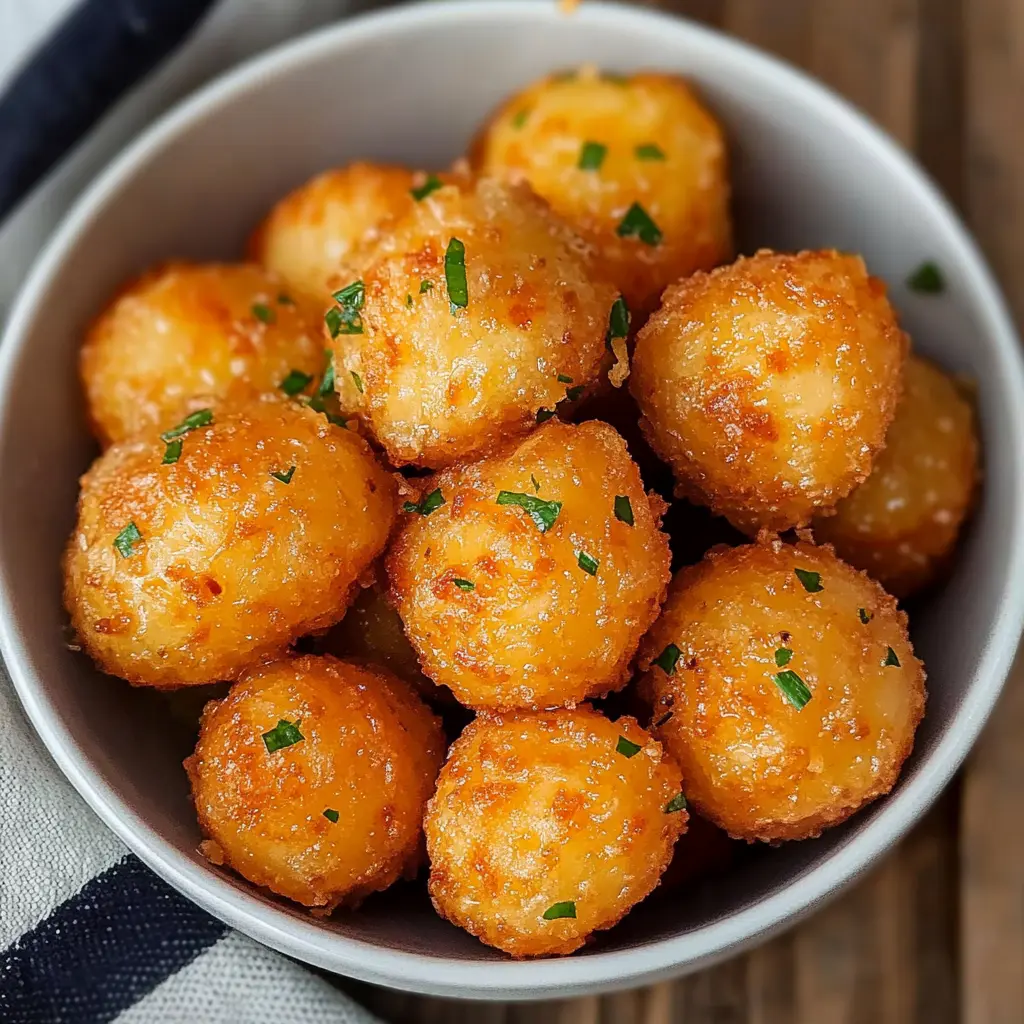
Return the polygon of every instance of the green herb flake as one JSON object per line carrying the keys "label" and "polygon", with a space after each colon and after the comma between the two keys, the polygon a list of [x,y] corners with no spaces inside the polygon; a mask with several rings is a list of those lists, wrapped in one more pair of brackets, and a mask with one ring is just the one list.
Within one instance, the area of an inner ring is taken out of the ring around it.
{"label": "green herb flake", "polygon": [[858,614],[860,621],[864,624],[868,624],[871,620],[872,616],[863,607],[858,609]]}
{"label": "green herb flake", "polygon": [[599,562],[591,556],[582,550],[577,552],[578,558],[578,566],[585,572],[596,577]]}
{"label": "green herb flake", "polygon": [[359,280],[332,294],[338,306],[333,307],[324,315],[331,337],[335,338],[339,335],[355,335],[364,333],[361,314],[365,299],[365,288],[363,280]]}
{"label": "green herb flake", "polygon": [[333,362],[330,352],[325,352],[326,362],[324,372],[317,393],[322,399],[334,394],[335,389],[335,375]]}
{"label": "green herb flake", "polygon": [[294,397],[303,391],[313,380],[313,376],[293,368],[284,379],[280,382],[279,387],[284,393],[290,397]]}
{"label": "green herb flake", "polygon": [[792,671],[787,669],[773,676],[773,680],[786,698],[797,710],[801,710],[811,698],[811,692],[799,675]]}
{"label": "green herb flake", "polygon": [[336,809],[328,808],[323,811],[323,816],[333,823],[337,823],[339,821],[340,815]]}
{"label": "green herb flake", "polygon": [[543,919],[549,921],[563,918],[576,919],[576,904],[572,901],[556,902],[543,913]]}
{"label": "green herb flake", "polygon": [[628,210],[617,228],[617,235],[624,238],[635,237],[648,246],[657,246],[662,242],[663,235],[660,229],[639,203],[634,202]]}
{"label": "green herb flake", "polygon": [[652,663],[660,668],[668,675],[673,674],[675,670],[681,654],[681,649],[673,643],[670,643]]}
{"label": "green herb flake", "polygon": [[945,281],[942,273],[937,264],[930,260],[921,264],[907,279],[907,285],[911,290],[924,294],[941,294],[945,289]]}
{"label": "green herb flake", "polygon": [[284,484],[289,484],[295,472],[296,466],[292,465],[288,470],[283,472],[279,471],[272,471],[270,475],[275,479]]}
{"label": "green herb flake", "polygon": [[256,303],[251,306],[253,315],[264,324],[271,324],[276,320],[276,315],[273,309],[265,304],[261,303]]}
{"label": "green herb flake", "polygon": [[213,414],[211,409],[200,409],[186,416],[182,422],[175,427],[161,434],[159,439],[167,443],[192,431],[208,425],[213,421]]}
{"label": "green herb flake", "polygon": [[423,294],[433,289],[433,280],[425,279],[420,281],[419,293]]}
{"label": "green herb flake", "polygon": [[425,517],[429,515],[440,507],[445,504],[445,499],[440,489],[438,488],[426,495],[419,503],[405,502],[403,506],[403,511],[410,513],[415,513]]}
{"label": "green herb flake", "polygon": [[356,371],[350,371],[353,382],[358,392],[362,394],[364,390],[363,382],[361,377]]}
{"label": "green herb flake", "polygon": [[298,727],[300,722],[292,723],[281,718],[274,728],[262,735],[268,754],[298,743],[304,739]]}
{"label": "green herb flake", "polygon": [[816,593],[823,590],[820,573],[799,568],[794,569],[795,574],[805,589],[809,593]]}
{"label": "green herb flake", "polygon": [[634,516],[630,500],[628,496],[616,496],[614,500],[614,512],[616,519],[631,527],[634,527]]}
{"label": "green herb flake", "polygon": [[413,298],[411,294],[412,293],[408,293],[406,297],[406,304],[410,309],[413,305]]}
{"label": "green herb flake", "polygon": [[499,505],[517,505],[527,512],[541,533],[545,533],[552,527],[557,519],[562,507],[562,503],[558,501],[546,501],[535,496],[522,493],[502,490],[498,494],[495,502]]}
{"label": "green herb flake", "polygon": [[540,485],[536,478],[534,474],[531,474],[530,479],[535,491],[535,492],[539,493]]}
{"label": "green herb flake", "polygon": [[462,578],[453,578],[452,583],[459,589],[465,591],[472,591],[476,588],[473,582]]}
{"label": "green herb flake", "polygon": [[122,557],[126,558],[132,556],[134,552],[134,546],[142,541],[142,536],[134,522],[131,522],[121,530],[114,539],[113,545]]}
{"label": "green herb flake", "polygon": [[572,384],[574,379],[570,376],[563,374],[558,374],[557,379],[558,382],[566,384]]}
{"label": "green herb flake", "polygon": [[453,315],[458,308],[466,308],[468,304],[468,288],[465,261],[465,247],[463,242],[456,238],[451,238],[446,249],[444,263],[445,275],[451,311]]}
{"label": "green herb flake", "polygon": [[417,202],[421,201],[435,191],[443,187],[443,183],[435,174],[429,174],[421,186],[411,188],[410,193]]}
{"label": "green herb flake", "polygon": [[525,124],[529,116],[530,111],[527,107],[514,114],[511,120],[511,126],[517,130],[521,129]]}
{"label": "green herb flake", "polygon": [[166,444],[165,452],[162,461],[162,465],[168,465],[176,463],[182,454],[183,442],[180,438],[171,441]]}
{"label": "green herb flake", "polygon": [[631,758],[641,751],[642,746],[631,741],[625,737],[620,735],[616,745],[616,752],[627,758]]}
{"label": "green herb flake", "polygon": [[673,716],[674,712],[668,711],[656,721],[652,724],[654,728],[659,728],[666,724]]}
{"label": "green herb flake", "polygon": [[680,791],[665,807],[665,813],[675,813],[687,809],[688,805],[684,794]]}
{"label": "green herb flake", "polygon": [[566,390],[566,400],[572,402],[580,398],[585,389],[585,385],[577,385]]}
{"label": "green herb flake", "polygon": [[294,300],[287,294],[282,292],[277,297],[277,303],[280,305],[294,306],[295,304]]}
{"label": "green herb flake", "polygon": [[555,416],[555,410],[542,408],[537,411],[536,418],[537,424],[541,424]]}
{"label": "green herb flake", "polygon": [[581,148],[577,165],[580,170],[591,171],[599,170],[607,153],[607,146],[597,142],[585,141]]}
{"label": "green herb flake", "polygon": [[774,655],[776,666],[781,668],[786,666],[790,661],[793,655],[793,651],[791,649],[783,647],[776,650]]}
{"label": "green herb flake", "polygon": [[887,654],[884,662],[883,663],[884,666],[900,667],[901,664],[898,657],[892,647],[890,645],[887,649]]}
{"label": "green herb flake", "polygon": [[636,158],[641,161],[666,161],[666,156],[663,150],[655,143],[647,143],[636,146],[635,151]]}
{"label": "green herb flake", "polygon": [[612,305],[610,313],[606,341],[610,348],[612,339],[626,338],[629,332],[631,317],[626,300],[620,295]]}

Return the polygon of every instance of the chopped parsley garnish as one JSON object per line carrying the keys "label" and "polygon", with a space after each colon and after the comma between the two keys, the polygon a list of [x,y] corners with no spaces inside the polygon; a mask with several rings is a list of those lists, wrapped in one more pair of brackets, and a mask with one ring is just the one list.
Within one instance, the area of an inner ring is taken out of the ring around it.
{"label": "chopped parsley garnish", "polygon": [[576,401],[583,393],[585,389],[585,385],[577,385],[566,390],[566,400],[570,401]]}
{"label": "chopped parsley garnish", "polygon": [[413,298],[411,293],[407,293],[406,300],[406,304],[410,309],[413,305]]}
{"label": "chopped parsley garnish", "polygon": [[292,369],[284,379],[280,382],[279,387],[286,395],[293,397],[303,391],[313,381],[313,376],[305,373],[296,369]]}
{"label": "chopped parsley garnish", "polygon": [[823,590],[820,573],[799,568],[794,569],[795,574],[805,589],[809,593],[815,593]]}
{"label": "chopped parsley garnish", "polygon": [[277,480],[285,484],[289,484],[297,467],[293,464],[288,470],[283,472],[279,471],[272,471],[270,475]]}
{"label": "chopped parsley garnish", "polygon": [[607,152],[607,146],[598,142],[586,141],[582,145],[578,160],[578,168],[582,170],[595,171],[601,167]]}
{"label": "chopped parsley garnish", "polygon": [[680,791],[665,807],[665,813],[675,813],[687,809],[687,802],[684,794]]}
{"label": "chopped parsley garnish", "polygon": [[578,565],[582,570],[595,577],[598,568],[599,562],[591,556],[582,550],[578,551]]}
{"label": "chopped parsley garnish", "polygon": [[926,294],[939,294],[945,290],[945,282],[941,271],[935,262],[928,261],[921,264],[907,279],[907,286],[914,291]]}
{"label": "chopped parsley garnish", "polygon": [[356,388],[359,393],[363,394],[363,384],[361,376],[356,371],[350,371],[352,379]]}
{"label": "chopped parsley garnish", "polygon": [[887,653],[886,658],[883,664],[885,666],[900,667],[901,664],[896,653],[890,645],[887,649]]}
{"label": "chopped parsley garnish", "polygon": [[262,303],[257,303],[252,305],[252,312],[254,316],[264,324],[270,324],[274,322],[276,318],[274,310],[268,306]]}
{"label": "chopped parsley garnish", "polygon": [[294,300],[287,294],[282,292],[277,297],[277,301],[279,305],[295,305]]}
{"label": "chopped parsley garnish", "polygon": [[166,443],[182,436],[196,429],[209,425],[213,419],[213,413],[209,408],[198,410],[186,416],[182,422],[175,427],[161,434],[160,439]]}
{"label": "chopped parsley garnish", "polygon": [[555,920],[563,918],[576,919],[576,904],[572,901],[565,901],[555,903],[542,914],[544,920]]}
{"label": "chopped parsley garnish", "polygon": [[416,201],[421,201],[435,191],[443,187],[442,181],[435,174],[429,174],[423,184],[410,190],[410,193]]}
{"label": "chopped parsley garnish", "polygon": [[631,316],[625,299],[620,295],[611,306],[606,341],[610,348],[611,340],[618,338],[627,338],[629,331]]}
{"label": "chopped parsley garnish", "polygon": [[555,416],[555,410],[542,408],[537,411],[536,418],[537,425],[543,423]]}
{"label": "chopped parsley garnish", "polygon": [[773,676],[773,680],[786,698],[797,710],[801,710],[811,698],[811,693],[802,679],[793,671],[787,669]]}
{"label": "chopped parsley garnish", "polygon": [[283,748],[296,744],[304,739],[298,727],[300,722],[292,723],[281,718],[275,727],[262,735],[268,753],[272,753]]}
{"label": "chopped parsley garnish", "polygon": [[310,409],[325,416],[330,424],[343,428],[347,428],[347,419],[328,410],[325,399],[319,395],[316,395],[307,400],[303,399]]}
{"label": "chopped parsley garnish", "polygon": [[570,376],[563,374],[558,374],[557,378],[558,382],[568,384],[572,384],[574,379]]}
{"label": "chopped parsley garnish", "polygon": [[668,722],[673,716],[674,712],[668,711],[656,721],[654,722],[653,727],[655,728],[659,728]]}
{"label": "chopped parsley garnish", "polygon": [[363,334],[361,314],[365,299],[365,288],[363,280],[358,280],[333,294],[337,305],[328,310],[325,320],[332,338],[342,335]]}
{"label": "chopped parsley garnish", "polygon": [[858,609],[858,615],[860,620],[864,625],[870,622],[872,616],[863,607]]}
{"label": "chopped parsley garnish", "polygon": [[673,674],[675,670],[681,654],[680,648],[671,642],[652,663],[658,666],[668,675]]}
{"label": "chopped parsley garnish", "polygon": [[168,465],[176,463],[180,457],[183,447],[183,443],[182,439],[178,438],[167,443],[162,461],[162,465]]}
{"label": "chopped parsley garnish", "polygon": [[338,823],[340,815],[338,811],[332,808],[328,808],[323,811],[323,816],[333,823]]}
{"label": "chopped parsley garnish", "polygon": [[498,493],[496,501],[497,505],[518,505],[528,513],[536,526],[543,533],[548,531],[554,524],[557,519],[562,507],[562,502],[544,500],[532,495],[502,490]]}
{"label": "chopped parsley garnish", "polygon": [[460,578],[454,578],[452,581],[457,588],[464,591],[471,591],[475,589],[474,583],[468,580]]}
{"label": "chopped parsley garnish", "polygon": [[440,488],[438,488],[426,495],[419,503],[405,502],[403,506],[403,511],[410,513],[416,513],[423,516],[428,516],[434,511],[446,503]]}
{"label": "chopped parsley garnish", "polygon": [[664,151],[655,143],[647,143],[636,146],[635,153],[637,159],[643,161],[664,161],[666,158]]}
{"label": "chopped parsley garnish", "polygon": [[324,372],[317,393],[320,397],[325,398],[333,394],[335,390],[335,377],[333,361],[330,352],[325,352],[326,362]]}
{"label": "chopped parsley garnish", "polygon": [[450,309],[453,314],[459,308],[466,308],[468,304],[468,288],[465,261],[465,247],[463,241],[453,237],[449,242],[446,250],[444,264],[446,283],[449,297]]}
{"label": "chopped parsley garnish", "polygon": [[514,129],[521,129],[524,125],[530,113],[529,108],[524,108],[516,113],[511,120],[511,124]]}
{"label": "chopped parsley garnish", "polygon": [[637,754],[642,749],[642,745],[636,744],[625,737],[620,735],[616,747],[616,752],[627,758],[631,758]]}
{"label": "chopped parsley garnish", "polygon": [[142,536],[134,522],[131,522],[116,535],[113,545],[122,557],[130,557],[134,552],[134,546],[142,540]]}
{"label": "chopped parsley garnish", "polygon": [[776,650],[774,656],[777,667],[785,667],[791,660],[793,653],[791,649],[783,647]]}
{"label": "chopped parsley garnish", "polygon": [[421,280],[419,290],[420,294],[423,294],[429,291],[433,288],[433,280],[425,279]]}
{"label": "chopped parsley garnish", "polygon": [[534,486],[535,492],[539,493],[540,485],[535,476],[532,473],[530,478],[533,486]]}
{"label": "chopped parsley garnish", "polygon": [[634,526],[634,517],[629,496],[616,496],[614,500],[614,512],[616,519],[632,527]]}
{"label": "chopped parsley garnish", "polygon": [[635,237],[645,244],[655,247],[661,243],[663,235],[660,229],[639,203],[634,202],[628,210],[617,228],[617,234],[621,237]]}

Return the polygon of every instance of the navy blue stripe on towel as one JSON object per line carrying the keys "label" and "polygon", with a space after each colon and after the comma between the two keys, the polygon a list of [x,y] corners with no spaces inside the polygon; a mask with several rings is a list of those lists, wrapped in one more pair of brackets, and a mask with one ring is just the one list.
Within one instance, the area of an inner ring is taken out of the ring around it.
{"label": "navy blue stripe on towel", "polygon": [[177,48],[216,0],[82,0],[11,81],[0,101],[0,219],[84,136],[121,95]]}
{"label": "navy blue stripe on towel", "polygon": [[9,1024],[106,1024],[225,935],[228,928],[169,887],[131,854],[96,877],[5,952],[0,953],[0,1021]]}

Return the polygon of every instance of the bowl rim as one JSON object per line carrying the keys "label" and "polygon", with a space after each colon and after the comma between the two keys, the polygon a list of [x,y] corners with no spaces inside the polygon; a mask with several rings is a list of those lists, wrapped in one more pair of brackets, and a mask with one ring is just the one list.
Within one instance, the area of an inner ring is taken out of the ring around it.
{"label": "bowl rim", "polygon": [[[1024,622],[1024,529],[1018,529],[1007,552],[1009,583],[972,678],[942,738],[917,769],[852,837],[770,894],[743,909],[688,932],[621,950],[545,960],[471,960],[386,949],[369,940],[341,935],[312,920],[299,920],[178,851],[98,776],[45,694],[45,683],[32,671],[5,566],[0,565],[0,652],[28,718],[60,769],[87,803],[126,846],[175,889],[224,922],[272,948],[313,965],[368,982],[439,996],[507,1000],[577,995],[644,984],[707,967],[795,923],[862,874],[918,820],[959,767],[992,710],[1011,665]],[[359,15],[290,40],[227,71],[174,106],[134,140],[86,188],[36,260],[11,309],[0,350],[0,408],[10,394],[28,330],[38,315],[50,280],[80,236],[139,166],[160,155],[165,144],[257,83],[282,75],[317,55],[355,48],[369,38],[467,19],[537,22],[563,17],[552,0],[435,0]],[[605,0],[590,0],[571,16],[611,28],[628,21],[655,23],[664,34],[682,37],[731,63],[742,59],[750,74],[826,113],[834,126],[922,196],[930,218],[956,250],[965,287],[981,300],[983,325],[1000,365],[1004,388],[1019,399],[1008,403],[1006,430],[1017,467],[1015,501],[1024,509],[1024,362],[1009,311],[976,244],[936,185],[901,147],[855,107],[811,76],[731,36],[669,14]]]}

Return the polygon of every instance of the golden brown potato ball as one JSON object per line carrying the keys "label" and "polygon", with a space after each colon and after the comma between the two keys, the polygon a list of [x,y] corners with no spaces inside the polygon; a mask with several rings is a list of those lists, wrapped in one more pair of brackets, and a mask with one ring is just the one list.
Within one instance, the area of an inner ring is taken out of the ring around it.
{"label": "golden brown potato ball", "polygon": [[924,673],[907,636],[906,618],[877,583],[839,560],[828,547],[777,543],[713,549],[703,561],[678,573],[661,616],[642,644],[640,662],[655,697],[652,727],[682,768],[686,796],[697,811],[736,838],[771,841],[813,837],[891,789],[910,750],[925,703]]}
{"label": "golden brown potato ball", "polygon": [[413,201],[410,190],[417,185],[418,177],[406,168],[362,162],[322,173],[295,190],[278,202],[250,239],[249,257],[282,275],[291,288],[328,301],[329,283],[353,248],[373,237],[381,223],[407,211]]}
{"label": "golden brown potato ball", "polygon": [[576,426],[552,421],[515,446],[473,464],[451,468],[424,482],[421,503],[405,505],[404,523],[386,559],[392,598],[427,676],[449,687],[463,704],[476,708],[540,708],[572,705],[625,684],[639,640],[657,616],[670,574],[669,539],[658,529],[664,502],[647,494],[622,438],[608,425],[595,420]]}
{"label": "golden brown potato ball", "polygon": [[353,256],[352,269],[337,293],[338,303],[328,314],[328,331],[334,334],[335,374],[343,406],[359,411],[392,462],[440,468],[529,430],[598,375],[615,289],[594,276],[590,251],[526,186],[510,187],[485,179],[473,184],[457,181],[438,188],[414,204],[410,214],[392,223],[376,244]]}
{"label": "golden brown potato ball", "polygon": [[324,370],[323,309],[288,289],[279,278],[253,265],[173,263],[152,270],[126,287],[91,326],[80,354],[80,367],[92,429],[104,446],[133,436],[149,426],[170,426],[192,409],[278,390],[291,370],[312,377]]}
{"label": "golden brown potato ball", "polygon": [[329,911],[340,903],[353,904],[370,893],[386,888],[403,875],[414,876],[422,860],[422,821],[444,753],[445,743],[440,723],[405,683],[385,671],[363,668],[329,657],[304,656],[277,661],[246,673],[223,700],[210,702],[204,710],[196,752],[185,761],[202,833],[209,838],[201,848],[212,862],[228,866],[250,881],[311,908]]}
{"label": "golden brown potato ball", "polygon": [[656,741],[630,717],[613,722],[584,704],[577,709],[478,717],[452,746],[424,822],[430,866],[429,890],[437,912],[484,942],[517,957],[572,953],[595,931],[610,928],[655,888],[687,821],[679,769]]}
{"label": "golden brown potato ball", "polygon": [[814,520],[815,537],[833,545],[840,556],[882,583],[889,592],[902,599],[932,581],[951,556],[961,526],[973,503],[978,477],[978,449],[972,409],[949,377],[926,360],[911,355],[904,372],[904,391],[886,438],[886,448],[876,457],[870,477],[836,506],[836,514]]}
{"label": "golden brown potato ball", "polygon": [[205,411],[184,422],[177,437],[142,437],[110,447],[82,478],[77,523],[65,553],[65,600],[79,644],[105,671],[137,684],[165,688],[233,679],[257,662],[280,654],[298,637],[328,627],[342,617],[360,578],[386,543],[396,510],[396,485],[377,463],[364,440],[296,402],[266,398],[232,412]]}
{"label": "golden brown potato ball", "polygon": [[622,291],[635,313],[649,312],[666,285],[699,269],[709,269],[730,257],[731,237],[725,144],[720,126],[681,78],[647,72],[624,78],[587,69],[542,79],[506,101],[482,130],[470,159],[483,173],[524,179],[597,248],[606,273]]}
{"label": "golden brown potato ball", "polygon": [[642,411],[641,426],[653,448],[673,467],[680,495],[706,505],[752,536],[761,528],[780,531],[807,523],[816,510],[831,507],[867,476],[894,414],[907,344],[880,281],[869,276],[861,258],[829,251],[783,254],[764,251],[707,274],[701,272],[665,291],[662,306],[639,333],[629,385]]}

